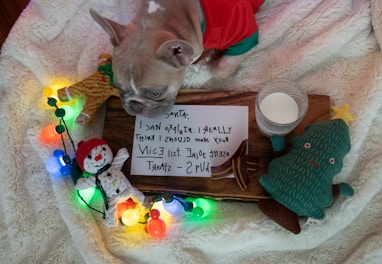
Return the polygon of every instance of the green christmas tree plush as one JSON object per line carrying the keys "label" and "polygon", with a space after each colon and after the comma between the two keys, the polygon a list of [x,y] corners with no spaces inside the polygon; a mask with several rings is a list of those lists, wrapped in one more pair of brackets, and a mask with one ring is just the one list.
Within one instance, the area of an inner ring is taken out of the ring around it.
{"label": "green christmas tree plush", "polygon": [[[354,194],[353,188],[348,183],[341,183],[337,185],[333,185],[333,179],[341,170],[343,166],[343,158],[349,152],[351,147],[349,131],[348,127],[344,120],[340,119],[334,119],[307,126],[303,135],[292,138],[291,150],[286,154],[271,161],[269,165],[267,173],[259,178],[260,183],[268,193],[272,199],[268,200],[261,200],[258,204],[260,209],[274,221],[295,234],[300,233],[299,216],[303,216],[318,219],[324,219],[324,209],[332,204],[334,197],[340,194],[350,196]],[[277,142],[278,138],[272,138],[273,142]]]}

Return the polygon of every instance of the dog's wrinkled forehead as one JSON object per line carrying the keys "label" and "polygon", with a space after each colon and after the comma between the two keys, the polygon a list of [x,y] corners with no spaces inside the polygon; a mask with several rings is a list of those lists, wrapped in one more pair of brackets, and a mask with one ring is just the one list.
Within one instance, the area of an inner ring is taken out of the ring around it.
{"label": "dog's wrinkled forehead", "polygon": [[155,55],[155,50],[149,44],[145,44],[142,42],[139,49],[136,48],[136,43],[129,45],[123,45],[115,49],[113,57],[114,84],[121,90],[121,93],[131,93],[138,94],[142,92],[141,89],[177,89],[183,80],[182,69],[174,67],[162,60],[157,58]]}
{"label": "dog's wrinkled forehead", "polygon": [[113,55],[113,67],[114,79],[115,83],[118,87],[122,89],[130,85],[130,80],[134,79],[138,81],[144,78],[145,67],[150,72],[150,65],[152,58],[152,49],[149,44],[139,40],[138,38],[131,34],[128,42],[123,40],[120,46],[114,48]]}

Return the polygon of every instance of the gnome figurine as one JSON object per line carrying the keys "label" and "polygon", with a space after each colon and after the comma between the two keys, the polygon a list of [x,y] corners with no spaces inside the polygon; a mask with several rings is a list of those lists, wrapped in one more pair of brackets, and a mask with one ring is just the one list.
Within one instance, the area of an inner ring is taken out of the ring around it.
{"label": "gnome figurine", "polygon": [[120,148],[113,160],[113,154],[111,149],[105,140],[97,138],[93,138],[86,142],[82,141],[78,143],[78,148],[76,154],[76,158],[79,168],[86,172],[95,175],[85,178],[79,178],[75,186],[76,189],[80,190],[95,186],[99,188],[103,197],[105,205],[105,215],[106,225],[110,227],[114,227],[118,225],[117,206],[119,203],[124,202],[131,197],[136,202],[143,204],[145,197],[142,192],[133,187],[121,170],[124,163],[129,157],[129,154],[126,148]]}

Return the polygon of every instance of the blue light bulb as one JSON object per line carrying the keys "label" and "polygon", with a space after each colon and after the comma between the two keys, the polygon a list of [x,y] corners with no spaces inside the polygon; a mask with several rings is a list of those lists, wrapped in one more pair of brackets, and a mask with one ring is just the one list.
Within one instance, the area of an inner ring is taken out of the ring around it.
{"label": "blue light bulb", "polygon": [[52,177],[56,177],[61,176],[61,170],[62,166],[57,158],[58,157],[52,156],[47,160],[46,164],[46,168],[49,173]]}
{"label": "blue light bulb", "polygon": [[71,171],[71,165],[66,163],[64,160],[64,151],[58,149],[54,151],[52,156],[50,157],[46,163],[46,168],[49,173],[50,173],[51,177],[57,177],[69,175]]}
{"label": "blue light bulb", "polygon": [[60,149],[56,149],[53,153],[53,156],[57,158],[62,158],[60,157],[64,156],[64,151]]}
{"label": "blue light bulb", "polygon": [[168,202],[163,202],[163,206],[165,210],[169,213],[173,215],[179,215],[182,211],[182,207],[181,203],[177,200],[176,199],[172,199],[172,201]]}

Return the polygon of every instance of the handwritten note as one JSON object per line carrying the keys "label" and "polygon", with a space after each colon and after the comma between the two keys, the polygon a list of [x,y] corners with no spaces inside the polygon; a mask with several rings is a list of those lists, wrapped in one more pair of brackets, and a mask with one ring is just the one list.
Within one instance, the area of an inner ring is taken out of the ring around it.
{"label": "handwritten note", "polygon": [[232,156],[242,141],[248,138],[248,106],[207,106],[185,105],[176,105],[167,113],[155,118],[146,118],[141,116],[137,116],[135,126],[131,170],[131,175],[170,176],[192,176],[209,177],[211,173],[211,166],[217,166],[224,162]]}

